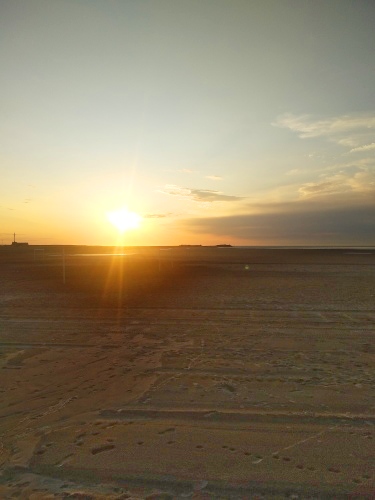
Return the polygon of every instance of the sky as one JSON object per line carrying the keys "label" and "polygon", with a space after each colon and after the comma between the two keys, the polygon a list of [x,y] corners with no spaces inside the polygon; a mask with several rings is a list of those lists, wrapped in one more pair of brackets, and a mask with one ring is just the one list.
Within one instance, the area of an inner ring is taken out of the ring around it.
{"label": "sky", "polygon": [[[375,1],[365,0],[0,0],[0,244],[9,244],[13,238],[33,244],[142,245],[216,244],[249,245],[375,245],[375,29]],[[132,212],[138,223],[122,233],[111,221],[111,215]]]}

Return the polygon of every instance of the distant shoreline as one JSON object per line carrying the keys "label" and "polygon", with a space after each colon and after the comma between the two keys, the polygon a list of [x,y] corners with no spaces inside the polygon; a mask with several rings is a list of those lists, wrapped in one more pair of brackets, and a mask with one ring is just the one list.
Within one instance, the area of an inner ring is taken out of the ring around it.
{"label": "distant shoreline", "polygon": [[76,248],[95,249],[93,248],[104,249],[176,249],[187,250],[191,249],[196,250],[205,249],[232,250],[238,249],[259,250],[261,249],[268,250],[333,250],[352,249],[350,250],[360,249],[375,250],[375,246],[373,245],[316,245],[259,245],[255,246],[247,245],[232,245],[228,246],[220,245],[123,245],[119,246],[113,245],[97,245],[75,244],[29,244],[24,246],[16,247],[10,244],[0,245],[0,249],[8,249],[16,251],[22,250],[25,251],[32,249],[53,248],[63,248],[67,249]]}

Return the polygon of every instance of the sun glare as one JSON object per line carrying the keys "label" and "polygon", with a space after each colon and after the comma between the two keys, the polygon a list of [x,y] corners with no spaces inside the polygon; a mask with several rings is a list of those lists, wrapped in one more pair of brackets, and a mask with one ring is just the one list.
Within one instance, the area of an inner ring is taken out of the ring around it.
{"label": "sun glare", "polygon": [[139,227],[142,217],[134,212],[129,211],[125,208],[123,208],[118,210],[107,213],[107,218],[120,232],[124,232],[128,230],[135,229]]}

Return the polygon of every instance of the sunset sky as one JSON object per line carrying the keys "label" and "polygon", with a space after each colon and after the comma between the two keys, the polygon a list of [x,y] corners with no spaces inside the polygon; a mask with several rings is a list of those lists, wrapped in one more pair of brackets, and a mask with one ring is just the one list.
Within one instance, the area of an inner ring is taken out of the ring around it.
{"label": "sunset sky", "polygon": [[[230,243],[234,245],[375,245],[375,1],[367,0],[0,0],[0,243],[10,243],[14,231],[19,241],[40,244],[158,245]],[[120,234],[107,213],[125,208],[141,217],[140,226]]]}

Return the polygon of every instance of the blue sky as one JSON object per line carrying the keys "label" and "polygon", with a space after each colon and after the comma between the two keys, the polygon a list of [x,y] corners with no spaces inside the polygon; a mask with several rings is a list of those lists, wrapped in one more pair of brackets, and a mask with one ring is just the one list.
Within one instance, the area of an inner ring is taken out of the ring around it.
{"label": "blue sky", "polygon": [[120,235],[108,221],[107,212],[125,207],[143,217],[140,227],[121,235],[123,243],[144,244],[214,243],[289,245],[375,245],[375,33],[375,3],[362,0],[230,0],[135,0],[2,0],[0,4],[0,26],[1,100],[0,199],[1,241],[8,242],[13,231],[32,243],[114,244]]}

